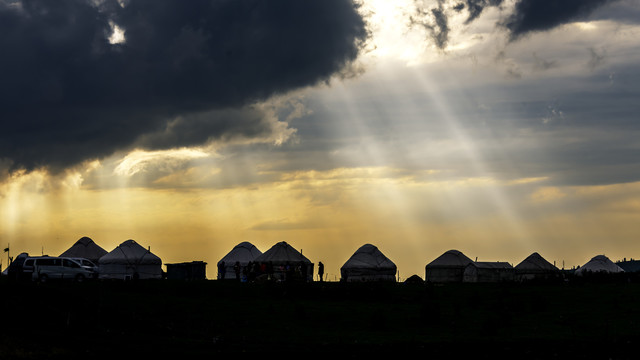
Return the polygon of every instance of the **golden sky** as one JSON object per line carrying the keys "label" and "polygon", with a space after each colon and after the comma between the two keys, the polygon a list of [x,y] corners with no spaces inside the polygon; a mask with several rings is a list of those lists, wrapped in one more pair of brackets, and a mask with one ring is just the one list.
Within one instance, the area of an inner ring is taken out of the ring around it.
{"label": "golden sky", "polygon": [[[479,261],[507,261],[514,266],[535,251],[559,267],[572,268],[602,253],[614,261],[640,256],[640,174],[638,160],[637,94],[640,71],[640,25],[622,16],[625,9],[639,12],[637,4],[618,0],[579,20],[570,19],[550,29],[536,29],[510,40],[498,23],[522,1],[505,1],[501,7],[488,7],[473,21],[451,1],[425,1],[421,12],[416,1],[365,1],[361,11],[366,16],[371,36],[356,60],[345,71],[327,81],[279,93],[246,106],[212,109],[192,115],[172,114],[163,131],[142,132],[132,145],[51,171],[47,166],[20,169],[8,166],[13,159],[0,155],[0,244],[10,244],[12,256],[19,253],[59,255],[85,235],[109,252],[129,238],[150,249],[166,263],[207,261],[209,278],[216,278],[216,262],[240,242],[249,241],[263,252],[279,241],[288,242],[315,263],[322,261],[330,280],[338,280],[341,266],[362,244],[374,244],[398,266],[400,280],[415,274],[424,276],[424,266],[447,250],[456,249]],[[232,130],[196,143],[168,142],[168,134],[191,123],[194,137],[207,121],[224,123]],[[127,44],[127,30],[118,27],[112,45]],[[226,119],[238,119],[260,130],[234,129]],[[447,16],[448,28],[437,27],[434,8]]]}

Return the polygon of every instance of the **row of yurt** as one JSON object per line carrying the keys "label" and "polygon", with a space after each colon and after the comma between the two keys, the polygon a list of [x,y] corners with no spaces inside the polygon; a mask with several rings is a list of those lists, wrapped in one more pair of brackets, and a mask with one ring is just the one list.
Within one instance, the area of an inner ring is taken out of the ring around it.
{"label": "row of yurt", "polygon": [[[233,279],[242,280],[259,278],[264,275],[269,279],[279,281],[296,280],[313,281],[314,264],[300,252],[285,242],[279,242],[267,251],[263,253],[249,242],[242,242],[236,246],[218,262],[218,279]],[[395,264],[384,255],[375,245],[365,244],[356,251],[345,263],[340,269],[342,280],[350,282],[359,281],[395,281],[397,269]]]}
{"label": "row of yurt", "polygon": [[[488,282],[538,280],[548,280],[560,277],[561,271],[537,253],[533,253],[514,267],[505,262],[481,262],[473,261],[457,250],[449,250],[425,266],[425,281],[437,283],[456,282]],[[597,272],[616,273],[625,271],[603,255],[598,255],[574,272],[577,276],[588,272]]]}
{"label": "row of yurt", "polygon": [[300,252],[284,241],[276,244],[264,253],[252,244],[248,242],[243,242],[237,245],[218,262],[218,279],[235,279],[244,281],[258,279],[271,279],[281,281],[297,280],[310,281],[313,279],[313,263]]}
{"label": "row of yurt", "polygon": [[483,262],[473,261],[458,250],[449,250],[425,266],[425,281],[436,283],[461,282],[495,282],[542,278],[549,278],[555,274],[559,274],[559,270],[543,258],[537,253],[533,253],[514,268],[508,262]]}
{"label": "row of yurt", "polygon": [[93,240],[87,237],[83,237],[59,256],[64,257],[82,258],[90,260],[95,264],[99,266],[99,278],[104,279],[158,279],[162,278],[162,263],[161,259],[150,251],[150,248],[146,249],[133,240],[126,240],[110,252],[108,252],[95,243]]}

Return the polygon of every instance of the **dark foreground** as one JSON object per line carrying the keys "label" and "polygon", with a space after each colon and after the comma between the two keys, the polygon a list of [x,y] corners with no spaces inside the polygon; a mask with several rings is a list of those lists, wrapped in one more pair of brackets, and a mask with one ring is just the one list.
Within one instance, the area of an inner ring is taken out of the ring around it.
{"label": "dark foreground", "polygon": [[331,353],[356,357],[366,354],[411,354],[428,355],[432,358],[458,358],[469,355],[475,358],[562,359],[589,358],[616,359],[637,358],[640,351],[640,282],[577,282],[547,284],[458,284],[441,286],[418,284],[355,284],[333,283],[285,284],[253,284],[215,281],[185,282],[161,280],[154,281],[63,283],[18,283],[0,282],[0,306],[4,321],[0,339],[0,358],[34,359],[49,358],[69,358],[177,356],[181,358],[240,352],[311,357],[316,353]]}

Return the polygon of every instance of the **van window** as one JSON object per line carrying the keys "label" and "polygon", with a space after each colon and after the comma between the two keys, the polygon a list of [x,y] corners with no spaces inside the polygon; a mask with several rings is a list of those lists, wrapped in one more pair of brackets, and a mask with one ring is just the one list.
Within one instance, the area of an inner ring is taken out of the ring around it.
{"label": "van window", "polygon": [[60,266],[61,264],[60,259],[50,258],[40,258],[42,259],[37,259],[36,264],[39,266]]}
{"label": "van window", "polygon": [[68,259],[63,259],[63,266],[65,267],[78,268],[80,267],[77,263],[72,261]]}
{"label": "van window", "polygon": [[23,265],[23,267],[32,267],[34,264],[35,259],[29,259],[25,260],[25,261]]}

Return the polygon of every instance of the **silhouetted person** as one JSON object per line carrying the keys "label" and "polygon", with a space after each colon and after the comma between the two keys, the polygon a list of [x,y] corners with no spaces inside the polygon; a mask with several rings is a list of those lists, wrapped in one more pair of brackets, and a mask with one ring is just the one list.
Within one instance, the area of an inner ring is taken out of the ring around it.
{"label": "silhouetted person", "polygon": [[240,277],[242,268],[239,262],[240,261],[236,261],[235,266],[234,264],[234,269],[237,281],[240,281]]}
{"label": "silhouetted person", "polygon": [[222,280],[226,279],[225,278],[226,272],[226,265],[224,261],[223,261],[219,263],[218,268],[219,279]]}
{"label": "silhouetted person", "polygon": [[321,262],[319,262],[318,265],[318,274],[321,282],[323,281],[324,271],[324,264]]}
{"label": "silhouetted person", "polygon": [[300,265],[301,271],[301,277],[303,282],[306,282],[307,280],[307,267],[305,263],[301,263]]}

